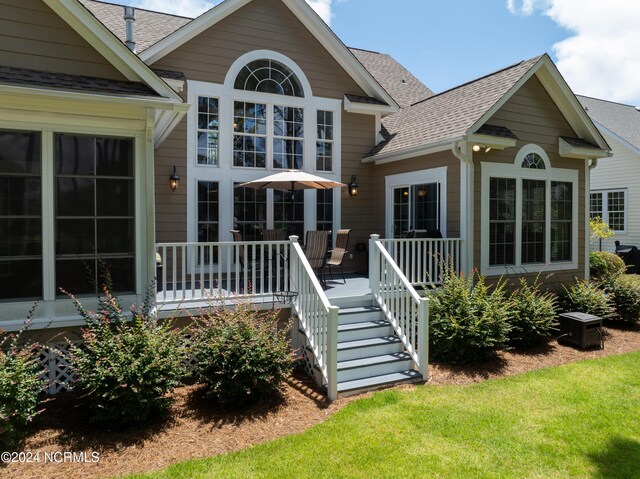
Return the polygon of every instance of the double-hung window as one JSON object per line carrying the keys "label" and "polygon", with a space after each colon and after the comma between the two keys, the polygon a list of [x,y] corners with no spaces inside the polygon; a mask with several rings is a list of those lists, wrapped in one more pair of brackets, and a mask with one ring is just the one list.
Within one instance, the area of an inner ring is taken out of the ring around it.
{"label": "double-hung window", "polygon": [[482,250],[481,259],[482,269],[485,274],[496,274],[577,268],[578,188],[578,170],[572,170],[551,168],[546,152],[535,145],[525,145],[517,155],[514,164],[482,163]]}
{"label": "double-hung window", "polygon": [[613,232],[625,234],[626,230],[627,189],[618,189],[616,190],[604,190],[592,191],[590,194],[590,218],[600,217],[605,224],[606,222]]}

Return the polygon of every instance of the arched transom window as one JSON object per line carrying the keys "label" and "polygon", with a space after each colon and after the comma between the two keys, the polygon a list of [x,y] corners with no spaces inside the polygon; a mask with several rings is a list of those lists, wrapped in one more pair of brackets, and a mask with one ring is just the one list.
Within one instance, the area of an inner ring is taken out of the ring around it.
{"label": "arched transom window", "polygon": [[537,169],[543,170],[546,169],[545,163],[543,158],[538,154],[533,152],[526,155],[523,160],[521,164],[522,168]]}
{"label": "arched transom window", "polygon": [[269,59],[259,59],[248,63],[240,72],[236,78],[234,85],[235,89],[299,97],[304,97],[304,92],[301,83],[291,69],[277,61]]}

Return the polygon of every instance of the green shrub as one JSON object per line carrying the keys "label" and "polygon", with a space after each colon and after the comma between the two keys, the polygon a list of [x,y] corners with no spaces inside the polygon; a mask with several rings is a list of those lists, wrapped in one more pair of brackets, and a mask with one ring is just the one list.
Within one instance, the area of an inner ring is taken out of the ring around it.
{"label": "green shrub", "polygon": [[184,371],[182,363],[185,353],[179,333],[168,322],[160,323],[150,312],[151,287],[141,308],[132,308],[132,317],[125,316],[118,302],[109,289],[104,287],[104,297],[100,298],[98,310],[95,314],[85,310],[78,300],[72,297],[77,309],[88,325],[82,332],[83,344],[70,346],[71,365],[75,375],[74,390],[78,393],[81,404],[89,411],[92,422],[119,426],[139,424],[164,411],[170,402],[168,395],[180,382]]}
{"label": "green shrub", "polygon": [[590,275],[592,279],[599,280],[609,280],[626,273],[626,266],[624,262],[620,257],[613,253],[607,252],[590,252]]}
{"label": "green shrub", "polygon": [[501,279],[492,291],[485,283],[485,277],[478,275],[474,285],[473,277],[466,278],[463,274],[457,274],[450,266],[443,275],[443,286],[432,298],[430,309],[430,351],[433,359],[449,363],[470,363],[483,361],[495,357],[497,351],[504,349],[507,345],[509,329],[509,304],[503,295],[504,285]]}
{"label": "green shrub", "polygon": [[604,286],[606,290],[611,296],[611,301],[613,305],[614,311],[611,319],[631,323],[635,323],[640,322],[640,284],[623,277],[618,277],[613,280],[607,282]]}
{"label": "green shrub", "polygon": [[560,307],[563,312],[579,312],[592,314],[600,317],[605,320],[611,318],[613,313],[612,306],[612,299],[611,294],[604,289],[601,283],[578,280],[568,288],[564,285],[560,297]]}
{"label": "green shrub", "polygon": [[5,335],[0,331],[0,393],[0,451],[6,451],[15,449],[24,435],[26,426],[37,415],[38,397],[43,388],[43,384],[39,377],[41,370],[34,357],[34,345],[19,346],[19,339],[20,333],[13,335]]}
{"label": "green shrub", "polygon": [[542,292],[540,283],[537,278],[530,285],[524,277],[519,279],[519,288],[512,292],[509,300],[511,316],[510,320],[511,330],[509,337],[510,344],[517,346],[532,346],[544,343],[550,336],[557,323],[556,318],[556,298],[554,294],[548,291]]}
{"label": "green shrub", "polygon": [[292,356],[287,336],[287,328],[278,328],[277,321],[278,311],[259,312],[250,303],[240,303],[234,308],[217,307],[209,310],[207,316],[202,318],[196,331],[194,345],[197,373],[199,380],[206,385],[208,393],[219,402],[229,404],[243,404],[258,401],[278,391],[292,369]]}

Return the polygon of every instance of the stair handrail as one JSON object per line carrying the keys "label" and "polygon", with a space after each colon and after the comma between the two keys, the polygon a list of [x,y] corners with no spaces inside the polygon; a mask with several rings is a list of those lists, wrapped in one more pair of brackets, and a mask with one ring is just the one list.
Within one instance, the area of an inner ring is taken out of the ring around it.
{"label": "stair handrail", "polygon": [[386,318],[391,324],[424,380],[428,380],[428,349],[429,333],[428,328],[429,306],[429,298],[420,296],[381,242],[379,235],[373,234],[370,238],[370,288],[374,297]]}
{"label": "stair handrail", "polygon": [[292,300],[292,305],[295,313],[299,319],[300,325],[306,336],[327,386],[327,396],[330,401],[337,399],[337,351],[338,317],[339,307],[331,305],[316,275],[298,241],[298,236],[290,236],[290,265],[291,287],[298,289]]}

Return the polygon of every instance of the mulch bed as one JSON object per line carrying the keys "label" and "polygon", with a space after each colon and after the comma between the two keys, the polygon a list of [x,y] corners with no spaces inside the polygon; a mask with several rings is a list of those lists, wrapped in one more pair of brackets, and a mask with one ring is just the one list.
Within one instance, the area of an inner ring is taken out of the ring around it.
{"label": "mulch bed", "polygon": [[[129,431],[112,431],[88,425],[85,417],[74,406],[70,395],[57,396],[46,404],[46,410],[34,423],[23,450],[32,452],[88,452],[100,452],[100,460],[96,463],[61,462],[15,463],[0,468],[0,476],[7,478],[72,478],[76,479],[115,476],[160,469],[178,461],[215,455],[240,449],[282,436],[301,432],[322,421],[360,396],[340,399],[330,404],[326,403],[323,395],[306,376],[296,375],[289,380],[280,396],[242,411],[221,410],[205,400],[200,387],[196,385],[181,387],[175,391],[175,402],[165,420]],[[551,342],[546,346],[525,351],[502,352],[497,360],[474,366],[454,367],[431,363],[431,382],[435,384],[465,384],[581,360],[640,350],[640,327],[625,328],[606,328],[605,350],[583,351]]]}

